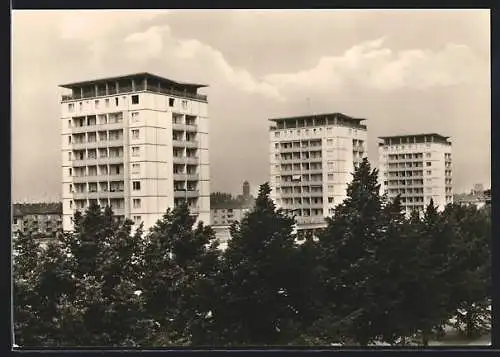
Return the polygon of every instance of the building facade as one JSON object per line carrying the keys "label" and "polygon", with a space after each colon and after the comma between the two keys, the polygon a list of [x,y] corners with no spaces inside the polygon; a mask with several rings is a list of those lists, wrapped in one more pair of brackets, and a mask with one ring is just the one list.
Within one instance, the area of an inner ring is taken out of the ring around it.
{"label": "building facade", "polygon": [[30,204],[13,204],[12,209],[13,209],[11,229],[13,235],[16,236],[18,232],[35,235],[42,240],[56,238],[57,233],[62,232],[62,203],[32,203]]}
{"label": "building facade", "polygon": [[270,119],[273,123],[270,129],[270,182],[272,190],[271,196],[277,206],[295,215],[297,223],[297,230],[312,230],[325,227],[325,217],[332,215],[334,207],[345,199],[347,185],[351,180],[355,165],[362,161],[366,154],[367,127],[361,124],[364,120],[337,113]]}
{"label": "building facade", "polygon": [[129,218],[136,224],[143,222],[146,229],[156,223],[166,210],[186,202],[194,216],[210,225],[210,184],[208,139],[209,131],[207,96],[198,93],[198,89],[206,86],[198,84],[182,83],[147,73],[140,73],[131,75],[61,85],[72,93],[62,96],[62,178],[63,230],[72,230],[72,216],[76,210],[82,211],[93,202],[103,207],[109,205],[119,219]]}
{"label": "building facade", "polygon": [[453,202],[462,205],[475,205],[479,209],[483,208],[487,205],[491,204],[491,190],[484,190],[483,184],[476,184],[471,192],[469,193],[453,194]]}
{"label": "building facade", "polygon": [[392,136],[380,137],[379,150],[379,177],[381,188],[381,192],[387,194],[388,199],[394,199],[399,193],[401,197],[401,202],[407,213],[415,209],[422,212],[432,199],[435,205],[441,210],[449,203],[453,202],[452,175],[452,146],[449,138],[438,134],[417,134],[413,135]]}

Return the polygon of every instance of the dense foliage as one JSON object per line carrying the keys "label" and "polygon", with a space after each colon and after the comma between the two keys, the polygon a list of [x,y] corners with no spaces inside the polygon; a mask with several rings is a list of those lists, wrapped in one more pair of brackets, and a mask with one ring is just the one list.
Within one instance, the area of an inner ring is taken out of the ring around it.
{"label": "dense foliage", "polygon": [[328,345],[341,343],[366,346],[379,341],[395,344],[404,344],[416,339],[424,346],[454,318],[455,327],[471,338],[488,328],[491,291],[490,268],[491,213],[489,209],[450,204],[440,213],[431,201],[422,216],[414,212],[409,218],[404,214],[399,197],[390,203],[380,194],[376,172],[365,159],[355,171],[347,190],[347,197],[327,220],[327,227],[318,235],[299,242],[294,233],[294,218],[276,208],[269,196],[269,184],[262,185],[253,209],[231,228],[231,239],[226,250],[220,250],[213,230],[191,216],[186,206],[170,210],[146,233],[140,227],[133,233],[131,221],[116,222],[110,208],[89,207],[83,214],[75,213],[75,229],[42,249],[31,235],[20,234],[14,241],[14,299],[15,343],[21,346],[128,346],[157,347],[175,346]]}

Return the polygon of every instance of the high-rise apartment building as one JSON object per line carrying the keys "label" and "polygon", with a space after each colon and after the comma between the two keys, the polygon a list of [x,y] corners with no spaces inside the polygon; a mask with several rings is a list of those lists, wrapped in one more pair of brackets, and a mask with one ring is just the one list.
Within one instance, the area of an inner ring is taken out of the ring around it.
{"label": "high-rise apartment building", "polygon": [[204,85],[178,82],[148,73],[136,74],[67,84],[60,86],[70,90],[71,94],[62,96],[62,172],[63,230],[72,230],[72,216],[76,210],[84,210],[92,201],[102,206],[110,205],[118,218],[130,218],[136,225],[143,221],[145,228],[150,227],[169,209],[186,201],[193,215],[210,225],[210,200],[208,135],[209,129],[207,96],[197,93]]}
{"label": "high-rise apartment building", "polygon": [[338,113],[326,114],[270,119],[273,123],[270,129],[270,166],[271,176],[270,181],[272,190],[271,195],[277,207],[292,213],[296,216],[298,230],[312,230],[326,226],[324,218],[333,214],[333,208],[345,199],[347,185],[352,179],[355,164],[359,163],[366,154],[367,127],[361,124],[363,120]]}
{"label": "high-rise apartment building", "polygon": [[389,199],[393,199],[400,193],[403,206],[408,214],[415,209],[421,211],[433,200],[435,205],[441,209],[453,200],[452,179],[452,147],[448,137],[437,134],[417,134],[409,135],[380,137],[379,150],[379,177],[382,193],[386,193]]}

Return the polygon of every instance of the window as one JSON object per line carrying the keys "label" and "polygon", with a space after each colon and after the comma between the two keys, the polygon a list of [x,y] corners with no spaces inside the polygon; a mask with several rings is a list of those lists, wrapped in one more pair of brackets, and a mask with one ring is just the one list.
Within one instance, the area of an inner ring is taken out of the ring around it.
{"label": "window", "polygon": [[73,205],[73,201],[71,200],[70,199],[69,204],[69,205],[71,209]]}
{"label": "window", "polygon": [[135,156],[136,157],[140,155],[140,147],[132,147],[132,156]]}
{"label": "window", "polygon": [[95,107],[97,110],[100,106],[100,101],[99,100],[95,100]]}
{"label": "window", "polygon": [[133,208],[140,208],[141,206],[141,200],[139,199],[133,199]]}
{"label": "window", "polygon": [[68,106],[68,111],[70,112],[74,112],[74,103],[69,103]]}
{"label": "window", "polygon": [[426,158],[430,158],[431,157],[431,153],[426,153]]}
{"label": "window", "polygon": [[133,95],[132,94],[131,99],[132,104],[139,104],[139,95]]}
{"label": "window", "polygon": [[334,190],[334,186],[332,185],[328,185],[328,192],[333,192]]}
{"label": "window", "polygon": [[18,219],[17,218],[13,218],[13,224],[16,225],[18,224]]}
{"label": "window", "polygon": [[187,100],[182,100],[182,107],[183,109],[187,109],[187,104],[188,104]]}
{"label": "window", "polygon": [[275,149],[278,149],[279,148],[279,144],[277,143],[275,143]]}
{"label": "window", "polygon": [[327,162],[327,168],[330,170],[334,169],[333,168],[333,162],[329,161],[331,162]]}
{"label": "window", "polygon": [[106,108],[109,108],[110,101],[108,97],[106,100],[105,98],[105,104]]}
{"label": "window", "polygon": [[139,129],[133,129],[132,132],[132,138],[135,139],[139,139]]}
{"label": "window", "polygon": [[280,135],[280,133],[279,132],[275,132],[275,137],[279,137]]}
{"label": "window", "polygon": [[72,153],[70,152],[68,152],[68,160],[71,161],[72,159]]}
{"label": "window", "polygon": [[71,144],[72,137],[70,136],[68,136],[68,144]]}
{"label": "window", "polygon": [[83,108],[83,103],[81,102],[79,102],[79,110],[81,111]]}
{"label": "window", "polygon": [[132,122],[137,122],[139,119],[139,112],[132,112],[131,114]]}
{"label": "window", "polygon": [[140,224],[142,220],[141,216],[133,216],[134,225],[135,224]]}
{"label": "window", "polygon": [[333,139],[327,139],[327,146],[333,146]]}
{"label": "window", "polygon": [[141,188],[140,181],[133,181],[133,190],[135,191],[139,191]]}
{"label": "window", "polygon": [[334,198],[332,197],[328,197],[328,203],[333,203],[334,202]]}
{"label": "window", "polygon": [[139,174],[140,172],[140,164],[132,164],[132,174]]}
{"label": "window", "polygon": [[69,170],[69,176],[72,176],[72,168],[69,168],[68,172]]}
{"label": "window", "polygon": [[69,192],[72,193],[73,191],[73,185],[71,184],[69,184]]}
{"label": "window", "polygon": [[115,99],[115,106],[118,106],[119,104],[119,99],[117,96]]}
{"label": "window", "polygon": [[175,102],[175,99],[173,98],[169,98],[169,107],[173,107]]}
{"label": "window", "polygon": [[431,166],[431,162],[426,162],[426,166],[430,167]]}
{"label": "window", "polygon": [[426,170],[426,174],[429,175],[433,174],[432,173],[432,171],[430,170]]}
{"label": "window", "polygon": [[329,181],[332,181],[334,177],[335,176],[331,173],[329,173],[328,176],[327,175]]}

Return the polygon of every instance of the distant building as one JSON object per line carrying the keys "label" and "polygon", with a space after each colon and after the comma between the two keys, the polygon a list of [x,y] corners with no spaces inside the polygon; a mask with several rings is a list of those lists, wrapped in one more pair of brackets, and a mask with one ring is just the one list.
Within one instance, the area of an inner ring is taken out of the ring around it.
{"label": "distant building", "polygon": [[62,203],[34,203],[30,204],[13,204],[13,209],[11,229],[14,236],[19,232],[27,234],[30,233],[37,236],[38,239],[43,240],[51,239],[56,237],[57,233],[62,231]]}
{"label": "distant building", "polygon": [[448,137],[437,134],[417,134],[413,135],[404,135],[380,137],[379,150],[379,177],[381,188],[381,192],[387,194],[388,198],[392,200],[399,194],[401,198],[401,202],[407,213],[416,210],[422,212],[432,199],[434,203],[439,209],[443,209],[448,203],[453,202],[452,183],[452,147]]}
{"label": "distant building", "polygon": [[475,184],[473,189],[472,193],[478,195],[482,195],[484,192],[484,188],[483,184]]}
{"label": "distant building", "polygon": [[244,181],[243,186],[243,198],[246,199],[250,198],[250,185],[248,181]]}
{"label": "distant building", "polygon": [[491,203],[491,195],[490,190],[482,190],[483,186],[481,185],[475,185],[473,190],[469,193],[458,194],[454,195],[453,200],[455,203],[463,205],[474,205],[478,208],[482,208],[486,205]]}
{"label": "distant building", "polygon": [[269,132],[270,154],[270,184],[272,189],[271,196],[277,207],[294,214],[297,222],[297,231],[310,232],[326,226],[325,217],[331,216],[336,205],[342,203],[347,194],[347,185],[351,180],[355,165],[361,162],[367,154],[367,127],[361,123],[366,119],[352,117],[339,113],[323,114],[270,119],[273,123]]}
{"label": "distant building", "polygon": [[214,229],[216,236],[220,241],[223,249],[227,246],[227,242],[230,238],[230,228],[231,224],[237,221],[240,222],[253,207],[255,199],[251,198],[245,201],[235,200],[227,202],[222,202],[214,204],[211,204],[211,215],[212,229]]}
{"label": "distant building", "polygon": [[179,82],[148,73],[137,74],[99,79],[61,85],[72,93],[61,97],[61,130],[63,225],[65,230],[73,230],[72,218],[76,210],[84,211],[91,203],[111,207],[118,219],[130,218],[136,226],[143,222],[146,229],[152,226],[163,216],[167,209],[186,203],[196,219],[210,225],[210,183],[208,138],[209,128],[207,96],[197,92],[207,85]]}

